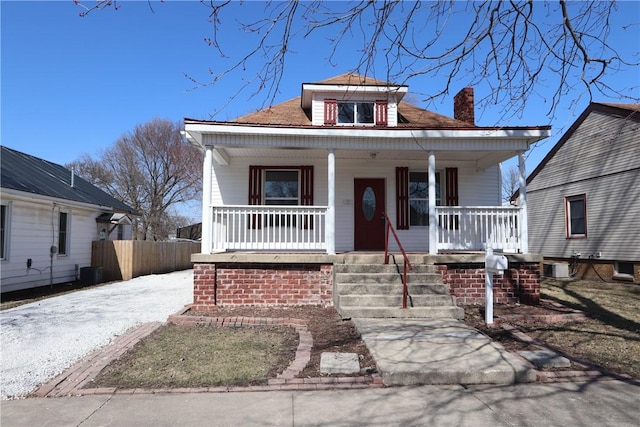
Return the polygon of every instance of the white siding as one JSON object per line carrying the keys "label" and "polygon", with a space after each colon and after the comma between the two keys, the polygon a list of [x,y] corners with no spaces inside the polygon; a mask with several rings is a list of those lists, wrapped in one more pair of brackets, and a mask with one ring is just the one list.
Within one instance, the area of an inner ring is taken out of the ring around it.
{"label": "white siding", "polygon": [[365,94],[361,93],[355,94],[346,94],[338,97],[336,93],[329,93],[317,92],[313,94],[312,107],[312,124],[315,126],[324,126],[324,99],[331,99],[357,101],[367,101],[374,102],[377,100],[388,100],[387,112],[388,114],[388,121],[387,126],[392,127],[397,126],[397,105],[395,96],[386,94]]}
{"label": "white siding", "polygon": [[[394,226],[396,222],[396,212],[395,168],[401,166],[409,167],[413,171],[427,171],[426,153],[423,159],[400,163],[393,161],[377,160],[356,160],[340,158],[340,151],[336,151],[336,251],[351,251],[354,247],[354,178],[384,178],[386,182],[386,211]],[[214,165],[212,200],[214,205],[246,205],[248,200],[249,165],[296,165],[314,165],[314,205],[327,206],[327,158],[304,158],[305,151],[300,151],[302,157],[297,159],[259,158],[234,158],[229,166]],[[500,206],[499,168],[495,166],[482,171],[471,169],[459,168],[459,201],[461,205],[478,206]],[[398,234],[405,249],[411,251],[428,251],[428,227],[415,227],[410,230],[399,230]],[[457,166],[451,163],[438,163],[436,153],[436,169],[440,171],[443,182],[442,197],[444,197],[444,168]]]}
{"label": "white siding", "polygon": [[[103,212],[99,212],[67,206],[62,203],[55,205],[51,202],[28,201],[3,194],[3,201],[11,204],[8,258],[1,263],[1,287],[4,292],[52,284],[64,283],[76,280],[76,264],[79,268],[91,265],[91,241],[97,237],[95,218]],[[56,255],[50,257],[50,247],[58,245],[58,214],[61,208],[70,215],[68,256]],[[27,259],[32,259],[31,269],[27,268]],[[50,274],[53,266],[53,275]]]}
{"label": "white siding", "polygon": [[[603,260],[640,261],[640,223],[637,216],[640,211],[640,124],[593,111],[550,160],[528,186],[529,243],[531,252],[540,253],[545,256],[570,258],[574,251],[580,252],[583,259],[600,252]],[[587,239],[566,239],[565,197],[586,194],[587,214]]]}

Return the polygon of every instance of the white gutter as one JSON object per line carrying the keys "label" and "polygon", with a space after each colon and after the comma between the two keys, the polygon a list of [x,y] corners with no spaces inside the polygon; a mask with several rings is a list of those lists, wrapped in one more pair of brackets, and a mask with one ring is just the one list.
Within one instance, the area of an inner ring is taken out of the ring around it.
{"label": "white gutter", "polygon": [[191,124],[185,124],[185,131],[193,137],[192,133],[199,133],[203,135],[212,134],[279,136],[347,138],[376,138],[380,139],[397,138],[423,139],[428,138],[440,139],[447,138],[457,139],[490,138],[542,139],[550,136],[550,129],[490,129],[448,130],[406,129],[402,128],[388,129],[373,128],[369,129],[346,127],[289,128],[283,127],[251,126]]}

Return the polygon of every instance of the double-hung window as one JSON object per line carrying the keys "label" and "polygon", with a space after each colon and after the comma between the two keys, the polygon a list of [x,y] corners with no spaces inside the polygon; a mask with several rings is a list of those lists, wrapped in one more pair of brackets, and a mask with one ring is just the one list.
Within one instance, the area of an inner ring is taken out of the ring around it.
{"label": "double-hung window", "polygon": [[586,199],[586,195],[582,194],[582,195],[573,196],[565,198],[566,214],[566,224],[567,238],[587,238],[587,218]]}
{"label": "double-hung window", "polygon": [[[427,172],[409,172],[409,206],[410,226],[429,226],[428,196],[428,176]],[[440,177],[440,173],[436,171],[436,205],[441,205]]]}
{"label": "double-hung window", "polygon": [[[255,205],[280,206],[313,205],[313,166],[250,166],[249,173],[249,205]],[[294,214],[285,213],[274,215],[251,214],[250,228],[260,228],[264,225],[273,226],[300,226],[306,228],[312,228],[311,219],[306,219],[299,223]]]}
{"label": "double-hung window", "polygon": [[[299,205],[299,170],[266,170],[264,173],[264,205]],[[295,217],[284,215],[269,215],[268,222],[270,226],[295,226]]]}
{"label": "double-hung window", "polygon": [[63,256],[68,255],[69,243],[69,214],[66,212],[60,212],[59,215],[58,241],[58,254]]}
{"label": "double-hung window", "polygon": [[264,178],[265,185],[264,200],[264,205],[299,205],[299,170],[266,170]]}

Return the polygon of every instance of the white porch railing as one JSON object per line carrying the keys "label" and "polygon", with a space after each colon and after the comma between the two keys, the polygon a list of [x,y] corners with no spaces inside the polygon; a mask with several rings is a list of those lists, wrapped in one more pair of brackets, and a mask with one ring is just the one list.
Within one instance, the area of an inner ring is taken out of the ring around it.
{"label": "white porch railing", "polygon": [[438,221],[437,231],[438,235],[438,250],[485,250],[485,244],[489,244],[494,249],[510,252],[516,252],[520,250],[521,238],[520,234],[519,219],[520,209],[516,207],[493,207],[489,206],[473,207],[449,207],[439,206],[435,208]]}
{"label": "white porch railing", "polygon": [[[231,205],[210,207],[212,220],[211,235],[212,248],[213,252],[231,250],[312,250],[323,251],[327,250],[325,221],[328,207],[320,206],[268,206]],[[451,207],[437,206],[436,213],[438,221],[437,232],[437,251],[450,250],[484,250],[487,243],[495,250],[518,252],[521,248],[519,208],[483,206],[479,207]]]}
{"label": "white porch railing", "polygon": [[259,205],[251,206],[229,205],[229,206],[212,206],[212,220],[211,239],[213,251],[238,250],[326,250],[325,235],[325,220],[327,208],[320,206],[275,206]]}

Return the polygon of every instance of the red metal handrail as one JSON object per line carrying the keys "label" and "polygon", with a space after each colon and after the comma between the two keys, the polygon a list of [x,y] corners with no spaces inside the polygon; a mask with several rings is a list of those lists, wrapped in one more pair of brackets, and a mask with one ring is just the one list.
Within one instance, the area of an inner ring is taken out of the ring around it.
{"label": "red metal handrail", "polygon": [[403,276],[403,289],[402,308],[405,309],[407,308],[407,296],[408,292],[407,281],[407,266],[412,271],[412,266],[408,257],[386,213],[382,213],[384,217],[386,226],[385,237],[385,247],[384,264],[388,264],[389,258],[389,231],[390,229],[400,250],[402,254],[404,259]]}

